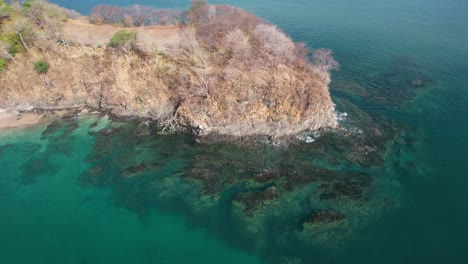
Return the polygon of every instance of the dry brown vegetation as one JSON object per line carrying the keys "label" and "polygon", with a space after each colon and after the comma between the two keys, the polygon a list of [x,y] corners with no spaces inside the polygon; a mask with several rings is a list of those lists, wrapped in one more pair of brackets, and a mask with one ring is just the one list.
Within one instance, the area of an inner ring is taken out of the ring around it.
{"label": "dry brown vegetation", "polygon": [[[109,48],[97,48],[97,45],[107,43],[113,34],[122,28],[106,25],[96,26],[77,20],[61,22],[59,44],[51,37],[43,43],[27,40],[33,49],[16,57],[17,64],[10,64],[7,72],[1,76],[3,97],[0,101],[0,105],[12,105],[20,103],[43,106],[83,104],[101,109],[108,109],[118,114],[143,116],[158,119],[164,132],[172,132],[187,128],[202,135],[214,133],[239,136],[263,134],[275,137],[299,133],[303,131],[335,126],[334,109],[328,90],[330,79],[329,70],[338,66],[331,56],[331,50],[317,50],[312,57],[316,64],[309,62],[309,53],[305,45],[295,43],[277,27],[240,8],[224,5],[208,5],[206,1],[195,0],[187,15],[188,25],[181,27],[150,27],[130,28],[138,33],[137,47],[127,52]],[[33,72],[30,62],[40,58],[51,64],[48,74],[39,76]],[[38,23],[26,18],[33,28],[38,28]],[[41,26],[46,33],[46,26]],[[69,45],[71,39],[75,44]]]}
{"label": "dry brown vegetation", "polygon": [[152,25],[177,25],[181,23],[183,19],[183,12],[177,10],[165,9],[156,9],[152,7],[139,5],[134,5],[127,7],[121,7],[104,5],[94,7],[88,20],[94,24],[109,24],[120,25],[128,27]]}
{"label": "dry brown vegetation", "polygon": [[63,24],[63,38],[74,42],[90,46],[105,46],[117,31],[125,29],[137,32],[137,42],[141,47],[142,49],[149,50],[155,49],[162,50],[166,50],[167,45],[173,45],[179,42],[180,36],[179,38],[180,26],[156,26],[132,28],[131,29],[109,25],[94,25],[82,20],[69,20]]}

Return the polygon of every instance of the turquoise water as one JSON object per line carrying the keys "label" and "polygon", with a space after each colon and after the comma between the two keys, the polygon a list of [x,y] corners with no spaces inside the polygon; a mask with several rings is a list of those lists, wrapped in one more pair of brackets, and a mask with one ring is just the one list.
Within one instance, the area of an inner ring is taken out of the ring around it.
{"label": "turquoise water", "polygon": [[[339,111],[349,113],[341,123],[351,131],[363,130],[366,136],[354,131],[350,137],[324,134],[313,144],[295,144],[285,148],[266,146],[247,148],[229,145],[199,146],[187,135],[159,136],[152,128],[135,121],[112,122],[96,117],[60,120],[32,128],[1,133],[0,138],[0,162],[2,170],[0,177],[0,263],[300,263],[355,263],[464,263],[468,257],[468,167],[465,154],[468,147],[468,28],[468,2],[461,0],[366,1],[362,0],[298,1],[226,1],[245,8],[277,24],[297,41],[303,41],[312,47],[328,47],[334,50],[336,59],[341,63],[341,71],[333,73],[331,93]],[[303,231],[302,221],[318,210],[335,210],[347,216],[346,224]],[[137,1],[109,0],[104,3],[125,5],[137,3],[167,8],[184,8],[190,1]],[[57,1],[60,4],[87,13],[96,1]],[[274,185],[280,195],[272,202],[257,195]],[[260,182],[251,178],[270,173],[287,176],[271,181]],[[338,199],[320,199],[334,195],[339,195]],[[243,209],[246,202],[252,211]],[[363,150],[372,153],[363,157]]]}

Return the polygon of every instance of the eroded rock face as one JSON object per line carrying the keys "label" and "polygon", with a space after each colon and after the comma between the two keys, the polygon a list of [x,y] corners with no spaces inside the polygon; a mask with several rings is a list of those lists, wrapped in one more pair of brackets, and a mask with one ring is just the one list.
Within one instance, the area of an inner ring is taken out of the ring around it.
{"label": "eroded rock face", "polygon": [[[223,37],[215,48],[207,49],[202,42],[193,36],[190,51],[181,50],[180,46],[187,40],[182,38],[169,49],[166,57],[149,50],[123,52],[112,48],[95,48],[88,46],[61,46],[51,42],[47,50],[32,46],[35,52],[17,59],[17,63],[9,65],[8,70],[0,76],[2,96],[0,100],[0,108],[27,109],[31,107],[44,108],[86,106],[103,111],[110,111],[117,116],[135,116],[159,120],[162,127],[169,132],[187,130],[205,138],[214,135],[239,137],[265,135],[274,138],[325,128],[334,128],[338,125],[334,115],[334,107],[328,89],[331,79],[327,68],[310,63],[288,36],[272,25],[261,24],[262,28],[271,30],[287,43],[287,58],[269,54],[257,36],[246,34],[255,28],[245,28],[243,35],[248,52],[242,60],[229,53]],[[39,60],[45,60],[51,65],[47,74],[37,74],[30,64]],[[143,126],[141,133],[146,133]]]}
{"label": "eroded rock face", "polygon": [[[187,121],[195,127],[200,128],[199,134],[203,136],[212,134],[236,136],[240,137],[245,136],[268,135],[279,137],[296,134],[308,130],[317,130],[321,128],[333,128],[337,126],[334,116],[334,107],[328,91],[328,80],[323,80],[312,74],[304,73],[296,74],[294,68],[286,68],[282,69],[293,76],[286,77],[280,74],[276,75],[265,71],[253,69],[242,73],[242,78],[235,84],[230,81],[218,83],[219,91],[213,91],[210,98],[194,98],[184,101],[178,111]],[[265,83],[263,79],[277,79],[276,83]],[[245,92],[240,91],[230,88],[240,86]],[[291,81],[296,86],[290,86]]]}

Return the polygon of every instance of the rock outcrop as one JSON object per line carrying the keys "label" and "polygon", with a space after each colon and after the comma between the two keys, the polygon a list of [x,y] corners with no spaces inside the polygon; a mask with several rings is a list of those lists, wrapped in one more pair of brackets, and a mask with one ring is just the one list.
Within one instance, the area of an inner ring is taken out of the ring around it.
{"label": "rock outcrop", "polygon": [[[337,127],[334,115],[334,106],[328,90],[330,61],[334,62],[330,56],[315,63],[309,62],[304,47],[296,44],[275,26],[271,25],[240,9],[223,6],[214,6],[214,10],[224,10],[208,22],[179,28],[172,26],[180,35],[176,42],[166,46],[163,50],[139,47],[137,42],[129,48],[115,48],[85,45],[78,43],[68,45],[69,41],[55,42],[51,40],[42,45],[30,46],[30,51],[18,54],[15,59],[0,76],[0,108],[28,109],[32,107],[43,108],[85,106],[112,112],[117,115],[130,115],[160,120],[161,129],[168,133],[186,129],[202,136],[212,135],[243,136],[264,135],[274,137],[293,135],[304,131]],[[48,62],[51,66],[46,74],[38,74],[33,67],[33,63],[40,60]],[[239,18],[227,25],[221,22],[231,17]],[[217,32],[221,34],[208,35],[203,32]]]}

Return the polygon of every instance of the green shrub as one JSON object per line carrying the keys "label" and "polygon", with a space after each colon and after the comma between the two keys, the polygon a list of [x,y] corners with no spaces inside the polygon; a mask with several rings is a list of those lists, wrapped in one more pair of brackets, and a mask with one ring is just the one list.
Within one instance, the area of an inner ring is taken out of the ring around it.
{"label": "green shrub", "polygon": [[5,67],[5,61],[2,59],[0,59],[0,71],[1,73],[4,69]]}
{"label": "green shrub", "polygon": [[8,15],[13,12],[16,10],[10,5],[5,2],[6,1],[0,0],[0,15]]}
{"label": "green shrub", "polygon": [[170,54],[166,52],[162,51],[159,51],[157,54],[161,56],[165,59],[166,59],[170,58]]}
{"label": "green shrub", "polygon": [[59,6],[55,4],[49,3],[48,2],[43,5],[43,14],[48,17],[54,20],[58,21],[67,22],[68,18],[67,12],[66,9]]}
{"label": "green shrub", "polygon": [[47,73],[50,66],[47,62],[41,60],[34,63],[34,67],[35,71],[39,74],[45,74]]}
{"label": "green shrub", "polygon": [[22,43],[19,35],[15,33],[11,33],[7,34],[4,34],[0,35],[0,41],[2,41],[8,44],[8,53],[9,53],[14,56],[17,53],[23,52],[26,50],[25,49]]}
{"label": "green shrub", "polygon": [[28,14],[31,10],[33,6],[33,1],[27,1],[23,3],[22,8],[23,14]]}
{"label": "green shrub", "polygon": [[121,47],[130,47],[134,44],[136,39],[137,33],[135,32],[124,30],[120,30],[115,33],[110,40],[109,45],[109,46],[114,48]]}

